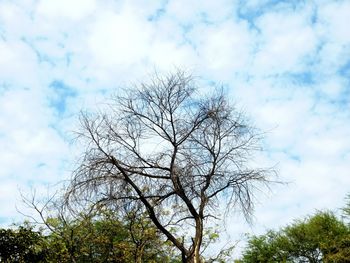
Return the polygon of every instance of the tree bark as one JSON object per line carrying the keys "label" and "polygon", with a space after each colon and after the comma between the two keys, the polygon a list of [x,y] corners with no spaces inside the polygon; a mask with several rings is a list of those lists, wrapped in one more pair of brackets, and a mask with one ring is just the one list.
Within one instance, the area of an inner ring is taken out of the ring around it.
{"label": "tree bark", "polygon": [[135,253],[136,253],[135,258],[135,263],[142,263],[142,260],[144,248],[145,244],[143,242],[138,248],[137,246]]}

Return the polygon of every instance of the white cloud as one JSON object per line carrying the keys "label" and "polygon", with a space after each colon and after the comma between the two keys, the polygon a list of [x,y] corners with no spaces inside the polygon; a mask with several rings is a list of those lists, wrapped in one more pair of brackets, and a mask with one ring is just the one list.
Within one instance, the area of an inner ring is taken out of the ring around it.
{"label": "white cloud", "polygon": [[195,43],[197,47],[198,55],[202,61],[204,67],[208,68],[209,70],[218,71],[222,70],[227,71],[231,71],[231,74],[238,71],[243,71],[247,68],[252,50],[253,40],[247,26],[244,22],[239,23],[235,23],[232,21],[228,21],[218,25],[208,26],[203,25],[195,31],[194,36],[198,42]]}
{"label": "white cloud", "polygon": [[318,87],[323,94],[328,98],[332,100],[335,100],[339,98],[344,90],[346,90],[347,85],[346,84],[346,80],[345,80],[338,76],[339,77],[335,76],[334,77],[326,79],[319,84]]}
{"label": "white cloud", "polygon": [[104,64],[108,66],[126,66],[134,63],[141,59],[145,59],[147,48],[149,47],[151,35],[151,29],[148,23],[139,19],[130,12],[128,12],[118,15],[109,12],[103,13],[97,17],[97,22],[93,25],[89,39],[89,45],[97,63]]}
{"label": "white cloud", "polygon": [[317,45],[317,36],[310,24],[310,12],[307,10],[302,13],[278,12],[267,13],[262,16],[255,22],[260,31],[258,42],[258,48],[255,59],[253,71],[261,74],[276,74],[286,72],[293,72],[299,70],[305,70],[305,65],[303,60],[312,55],[316,51]]}
{"label": "white cloud", "polygon": [[[0,72],[1,82],[11,83],[15,81],[19,84],[24,85],[35,85],[37,80],[37,59],[35,55],[32,50],[22,43],[17,41],[0,41]],[[19,78],[18,75],[26,75],[26,78]]]}
{"label": "white cloud", "polygon": [[196,64],[196,56],[190,46],[183,41],[181,29],[171,20],[166,20],[159,22],[150,22],[144,14],[138,15],[139,11],[127,5],[117,13],[109,11],[101,12],[96,18],[89,30],[89,34],[87,38],[88,50],[84,53],[92,58],[88,65],[96,72],[90,72],[100,80],[106,80],[115,78],[117,73],[120,80],[131,80],[139,77],[151,72],[155,69],[162,70],[169,70],[175,67],[190,67]]}
{"label": "white cloud", "polygon": [[350,2],[346,1],[332,1],[319,5],[318,7],[319,31],[323,33],[323,37],[329,39],[329,41],[338,45],[344,45],[342,44],[348,45],[350,41],[350,32],[347,26],[348,26],[350,9]]}
{"label": "white cloud", "polygon": [[172,0],[167,4],[166,8],[167,14],[178,21],[179,23],[191,26],[195,23],[202,20],[212,23],[225,21],[226,19],[234,14],[234,9],[235,5],[233,1],[225,0],[209,1],[211,0],[199,1],[191,1],[191,2],[183,0]]}
{"label": "white cloud", "polygon": [[[0,112],[2,112],[0,122],[0,129],[3,134],[0,138],[3,149],[0,160],[3,168],[1,171],[1,177],[5,178],[10,175],[13,174],[25,180],[29,178],[28,173],[33,169],[22,169],[26,167],[32,168],[41,163],[52,163],[53,160],[59,161],[62,153],[66,152],[67,147],[58,135],[50,126],[51,124],[50,113],[43,103],[42,98],[40,94],[27,90],[15,90],[6,92],[0,98]],[[48,141],[51,144],[48,146]]]}
{"label": "white cloud", "polygon": [[78,20],[83,18],[91,14],[95,10],[96,6],[96,0],[77,0],[73,1],[63,0],[41,0],[38,5],[37,8],[38,13],[47,17],[52,18],[62,18],[62,19],[66,18],[74,20]]}

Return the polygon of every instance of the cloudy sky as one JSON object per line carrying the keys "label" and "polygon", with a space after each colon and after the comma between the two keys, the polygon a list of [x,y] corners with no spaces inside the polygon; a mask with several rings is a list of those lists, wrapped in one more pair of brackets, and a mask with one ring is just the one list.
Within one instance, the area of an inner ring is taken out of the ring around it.
{"label": "cloudy sky", "polygon": [[14,206],[20,207],[19,190],[26,192],[32,187],[42,189],[68,177],[72,168],[76,148],[70,143],[79,110],[94,108],[104,101],[105,96],[118,88],[140,82],[155,70],[167,72],[179,68],[190,70],[209,90],[213,85],[223,86],[227,89],[233,102],[243,109],[256,125],[266,133],[264,144],[267,153],[256,161],[263,166],[277,164],[281,180],[289,182],[288,186],[273,186],[271,192],[260,197],[256,209],[254,227],[238,223],[228,227],[229,233],[255,232],[285,224],[293,219],[323,208],[337,209],[344,204],[344,198],[350,190],[350,53],[350,1],[286,1],[270,0],[232,1],[220,0],[212,1],[166,0],[162,1],[32,0],[1,0],[0,6],[0,224],[7,225],[21,218]]}

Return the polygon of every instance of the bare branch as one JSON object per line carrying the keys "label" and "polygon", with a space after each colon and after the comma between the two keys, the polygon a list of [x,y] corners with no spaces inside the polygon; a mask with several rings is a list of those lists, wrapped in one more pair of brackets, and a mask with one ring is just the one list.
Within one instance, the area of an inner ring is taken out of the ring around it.
{"label": "bare branch", "polygon": [[[180,71],[164,77],[157,75],[148,83],[144,83],[133,89],[126,90],[114,97],[109,110],[95,115],[82,114],[80,120],[82,129],[79,133],[79,140],[85,143],[86,147],[80,166],[76,169],[66,195],[66,203],[73,208],[80,204],[94,204],[112,203],[118,206],[129,204],[136,204],[142,207],[157,228],[178,248],[182,255],[183,263],[196,259],[199,263],[206,220],[218,218],[215,209],[218,202],[224,202],[229,207],[240,207],[248,220],[253,207],[254,193],[259,187],[267,185],[271,182],[270,177],[274,173],[269,169],[256,169],[248,166],[254,152],[260,150],[259,142],[262,135],[247,122],[243,114],[230,105],[226,94],[219,90],[204,99],[196,95],[196,87],[191,76]],[[189,232],[184,234],[183,227],[189,228]],[[178,231],[174,233],[170,230],[174,227]],[[163,213],[171,208],[171,212]]]}

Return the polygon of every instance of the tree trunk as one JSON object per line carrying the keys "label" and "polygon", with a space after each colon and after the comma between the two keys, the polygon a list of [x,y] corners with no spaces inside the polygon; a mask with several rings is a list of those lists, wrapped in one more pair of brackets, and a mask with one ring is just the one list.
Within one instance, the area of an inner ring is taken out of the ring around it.
{"label": "tree trunk", "polygon": [[182,260],[183,262],[184,263],[201,263],[205,262],[201,259],[200,252],[200,250],[202,242],[203,234],[203,220],[199,217],[197,218],[196,219],[196,232],[195,237],[193,241],[193,247],[191,251],[189,256]]}
{"label": "tree trunk", "polygon": [[194,251],[193,255],[194,259],[193,263],[201,263],[200,250],[202,244],[203,232],[203,222],[202,218],[198,217],[196,220],[196,230],[194,246]]}
{"label": "tree trunk", "polygon": [[144,261],[142,261],[144,249],[145,244],[143,242],[141,245],[136,247],[135,256],[135,263],[141,263]]}
{"label": "tree trunk", "polygon": [[204,263],[204,262],[198,254],[196,255],[193,254],[193,255],[186,259],[181,262],[185,263]]}

